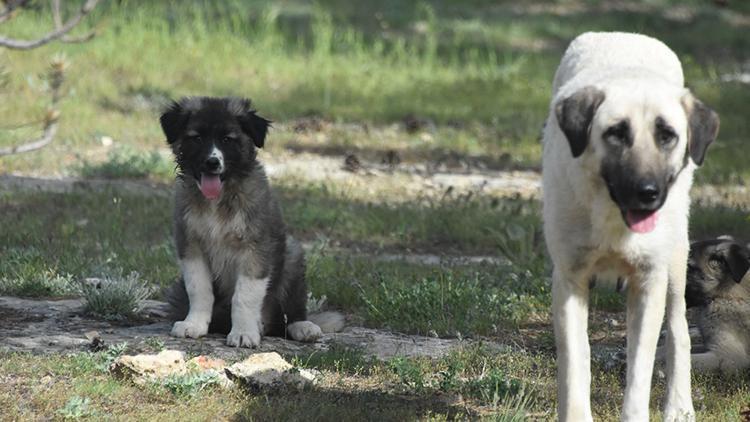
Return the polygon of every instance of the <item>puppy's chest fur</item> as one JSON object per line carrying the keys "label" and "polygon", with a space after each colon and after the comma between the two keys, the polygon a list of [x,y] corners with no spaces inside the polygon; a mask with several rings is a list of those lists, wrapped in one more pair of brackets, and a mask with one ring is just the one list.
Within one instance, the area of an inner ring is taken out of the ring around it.
{"label": "puppy's chest fur", "polygon": [[222,278],[235,278],[239,265],[253,267],[259,267],[254,262],[259,260],[258,253],[258,246],[262,241],[263,234],[256,225],[251,224],[248,214],[240,209],[222,208],[220,204],[209,204],[208,206],[197,208],[188,207],[185,212],[185,218],[188,236],[198,241],[213,273]]}
{"label": "puppy's chest fur", "polygon": [[207,206],[199,208],[187,208],[185,214],[185,219],[190,234],[206,246],[211,247],[225,247],[242,248],[243,245],[251,241],[253,233],[250,232],[247,217],[243,212],[236,210],[221,210],[217,204],[211,204]]}

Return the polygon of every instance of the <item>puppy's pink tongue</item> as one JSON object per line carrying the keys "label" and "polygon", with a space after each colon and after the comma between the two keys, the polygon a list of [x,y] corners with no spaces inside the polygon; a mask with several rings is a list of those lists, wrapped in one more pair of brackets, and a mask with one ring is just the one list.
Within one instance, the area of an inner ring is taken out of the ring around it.
{"label": "puppy's pink tongue", "polygon": [[219,175],[202,174],[200,182],[200,189],[202,193],[207,199],[212,200],[217,198],[220,196],[222,188],[222,182],[220,179]]}
{"label": "puppy's pink tongue", "polygon": [[652,231],[655,229],[658,219],[658,215],[656,211],[627,211],[625,217],[629,228],[636,233],[647,233]]}

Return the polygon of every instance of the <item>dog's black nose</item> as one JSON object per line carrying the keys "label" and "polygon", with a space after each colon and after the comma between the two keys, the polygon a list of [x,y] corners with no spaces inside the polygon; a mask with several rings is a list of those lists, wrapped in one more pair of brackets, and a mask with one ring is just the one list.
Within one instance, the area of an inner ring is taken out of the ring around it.
{"label": "dog's black nose", "polygon": [[637,196],[640,203],[646,206],[651,205],[659,199],[660,192],[659,188],[656,183],[649,181],[639,183],[637,190]]}
{"label": "dog's black nose", "polygon": [[221,164],[219,158],[215,157],[209,157],[205,162],[205,166],[206,170],[211,171],[213,171],[218,170]]}

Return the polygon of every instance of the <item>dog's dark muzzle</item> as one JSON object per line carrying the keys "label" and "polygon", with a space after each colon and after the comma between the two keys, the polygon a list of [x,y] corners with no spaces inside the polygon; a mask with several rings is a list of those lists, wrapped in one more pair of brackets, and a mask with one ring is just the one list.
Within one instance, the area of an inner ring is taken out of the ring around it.
{"label": "dog's dark muzzle", "polygon": [[210,157],[204,162],[203,167],[203,171],[207,173],[216,173],[220,170],[221,166],[221,161],[216,157]]}
{"label": "dog's dark muzzle", "polygon": [[610,195],[613,200],[623,212],[629,211],[650,212],[654,212],[661,208],[666,200],[668,188],[665,183],[659,183],[656,179],[650,178],[637,180],[632,183],[610,183],[608,180],[607,185]]}

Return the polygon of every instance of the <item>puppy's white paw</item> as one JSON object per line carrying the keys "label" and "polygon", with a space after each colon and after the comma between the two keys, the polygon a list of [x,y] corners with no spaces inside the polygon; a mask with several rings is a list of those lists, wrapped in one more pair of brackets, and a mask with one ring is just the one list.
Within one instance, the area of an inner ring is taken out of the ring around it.
{"label": "puppy's white paw", "polygon": [[260,344],[261,336],[258,329],[239,329],[233,327],[227,337],[227,345],[233,347],[245,347],[252,348],[256,347]]}
{"label": "puppy's white paw", "polygon": [[297,341],[308,342],[314,342],[322,336],[322,332],[319,326],[310,321],[298,321],[288,325],[287,330],[288,333],[291,338]]}
{"label": "puppy's white paw", "polygon": [[171,333],[171,335],[175,337],[186,338],[186,337],[193,338],[198,338],[206,335],[208,331],[208,323],[198,323],[191,321],[186,320],[184,321],[179,321],[174,323]]}

